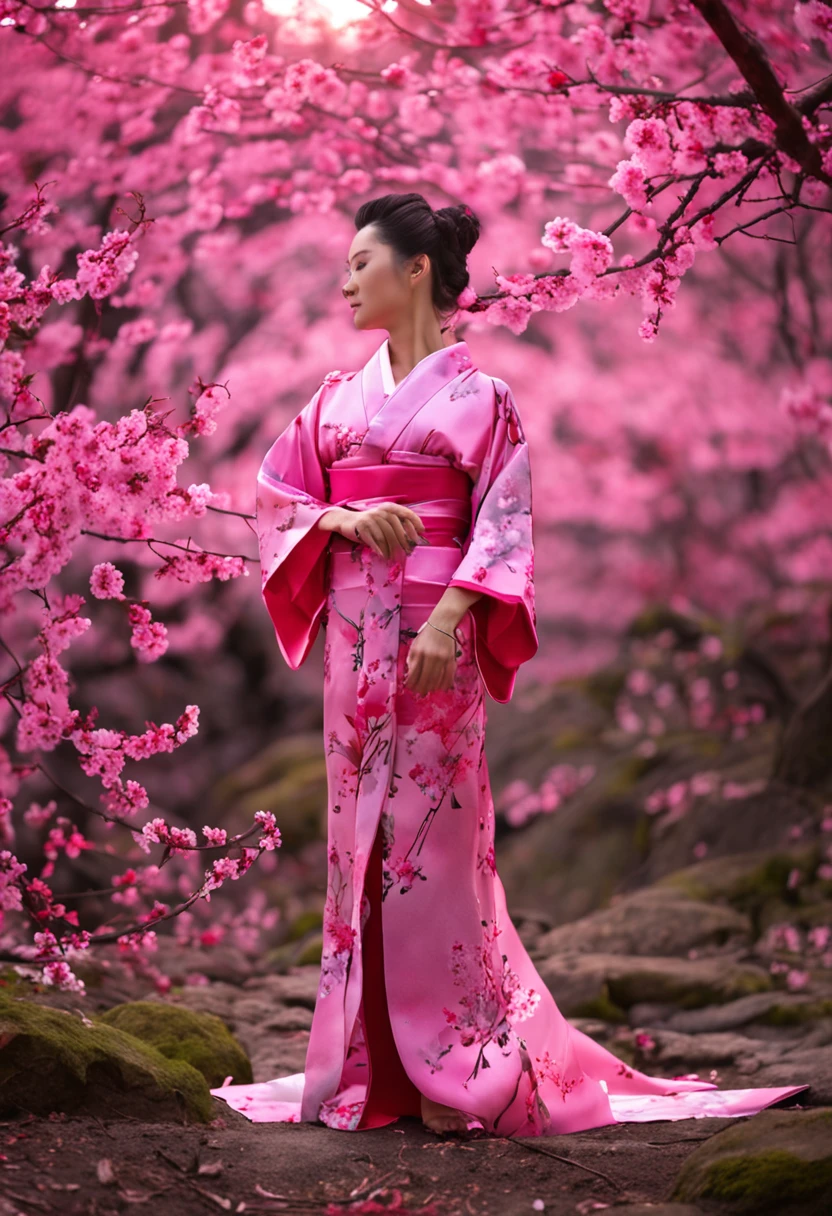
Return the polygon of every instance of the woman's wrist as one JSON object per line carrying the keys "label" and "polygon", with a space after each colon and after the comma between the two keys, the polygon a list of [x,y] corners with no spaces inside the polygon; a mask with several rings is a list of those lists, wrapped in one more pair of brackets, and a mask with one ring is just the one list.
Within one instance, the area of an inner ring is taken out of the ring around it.
{"label": "woman's wrist", "polygon": [[480,598],[482,593],[459,587],[449,585],[429,615],[428,620],[438,628],[452,632],[457,628],[472,604]]}
{"label": "woman's wrist", "polygon": [[[342,507],[333,507],[320,517],[318,521],[317,527],[322,531],[335,533],[340,531],[344,525],[346,520],[347,510]],[[348,514],[354,514],[352,511]]]}
{"label": "woman's wrist", "polygon": [[440,612],[435,609],[429,614],[428,623],[439,629],[452,633],[456,630],[465,613],[463,612],[461,616],[456,612],[451,612],[447,610]]}

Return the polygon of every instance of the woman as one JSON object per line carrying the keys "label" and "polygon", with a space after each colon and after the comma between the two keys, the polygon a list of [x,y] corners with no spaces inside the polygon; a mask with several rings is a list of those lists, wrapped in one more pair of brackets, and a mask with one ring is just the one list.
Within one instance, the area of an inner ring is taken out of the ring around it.
{"label": "woman", "polygon": [[257,510],[263,593],[283,656],[294,670],[304,662],[322,621],[325,625],[324,722],[328,784],[328,864],[321,973],[304,1072],[254,1085],[226,1085],[212,1092],[255,1121],[318,1121],[343,1130],[378,1127],[412,1114],[433,1131],[463,1132],[471,1126],[504,1136],[559,1134],[631,1119],[751,1113],[807,1086],[715,1094],[712,1083],[649,1077],[629,1067],[564,1020],[512,926],[494,859],[494,810],[485,755],[486,691],[499,703],[511,700],[517,669],[538,650],[534,604],[531,485],[528,448],[508,385],[479,371],[464,340],[445,345],[439,319],[451,315],[468,280],[466,257],[478,237],[479,223],[468,207],[431,208],[419,193],[370,200],[358,210],[344,290],[359,329],[387,329],[389,337],[359,372],[332,372],[267,453],[258,478]]}

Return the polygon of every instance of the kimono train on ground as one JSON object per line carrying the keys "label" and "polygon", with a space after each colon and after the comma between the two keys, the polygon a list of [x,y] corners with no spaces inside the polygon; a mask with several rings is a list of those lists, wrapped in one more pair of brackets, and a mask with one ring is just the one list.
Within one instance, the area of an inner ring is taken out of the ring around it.
{"label": "kimono train on ground", "polygon": [[[553,1135],[627,1121],[752,1114],[809,1086],[724,1090],[707,1081],[649,1076],[629,1066],[567,1021],[538,974],[510,919],[494,853],[495,816],[485,752],[486,692],[497,702],[510,701],[518,668],[538,650],[534,601],[530,455],[511,391],[503,381],[479,371],[464,340],[424,357],[397,386],[393,381],[386,339],[360,371],[331,373],[266,453],[257,481],[257,515],[263,594],[284,659],[295,670],[305,661],[322,622],[325,629],[323,708],[327,781],[327,879],[320,977],[304,1072],[248,1084],[225,1084],[211,1092],[254,1121],[311,1121],[348,1131],[389,1124],[402,1115],[420,1116],[420,1094],[466,1113],[469,1127],[506,1137]],[[482,592],[457,629],[462,651],[452,689],[417,696],[403,685],[408,647],[449,584]],[[410,506],[425,523],[427,541],[406,557],[381,558],[368,545],[317,529],[319,518],[335,504],[360,510],[390,500]]]}

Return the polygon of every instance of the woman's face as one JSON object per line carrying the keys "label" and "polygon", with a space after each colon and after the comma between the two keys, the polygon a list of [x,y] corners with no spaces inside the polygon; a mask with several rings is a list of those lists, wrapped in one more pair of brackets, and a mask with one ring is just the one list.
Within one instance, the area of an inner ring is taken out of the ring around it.
{"label": "woman's face", "polygon": [[414,293],[420,290],[430,290],[430,273],[429,258],[424,254],[408,260],[402,268],[396,264],[392,247],[379,241],[371,223],[356,233],[350,246],[346,267],[348,277],[342,288],[348,305],[359,305],[351,310],[356,329],[392,329],[413,310]]}

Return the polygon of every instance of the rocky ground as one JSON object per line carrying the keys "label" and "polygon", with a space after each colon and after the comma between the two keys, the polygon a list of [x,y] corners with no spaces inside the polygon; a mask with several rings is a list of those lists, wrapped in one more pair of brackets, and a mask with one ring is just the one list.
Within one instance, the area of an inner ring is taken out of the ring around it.
{"label": "rocky ground", "polygon": [[[750,1121],[709,1119],[701,1122],[624,1125],[561,1137],[556,1141],[481,1139],[468,1142],[442,1141],[423,1130],[418,1120],[407,1118],[392,1127],[343,1134],[321,1126],[251,1124],[232,1112],[207,1129],[68,1115],[54,1120],[25,1119],[2,1125],[5,1158],[0,1212],[106,1216],[112,1212],[162,1210],[166,1216],[229,1212],[341,1214],[391,1212],[429,1216],[533,1216],[534,1212],[587,1214],[609,1208],[619,1216],[687,1216],[727,1209],[719,1200],[665,1202],[683,1166],[696,1162],[697,1153],[716,1145],[733,1123],[756,1126],[747,1150],[751,1154],[773,1112],[763,1112]],[[793,1203],[778,1202],[778,1213],[829,1213],[828,1196],[818,1189]],[[759,1189],[751,1196],[755,1206],[727,1210],[765,1212]],[[785,1112],[792,1121],[809,1117],[807,1113]],[[801,1128],[801,1144],[808,1140],[807,1129]]]}
{"label": "rocky ground", "polygon": [[[534,920],[518,919],[530,952],[566,1017],[628,1061],[658,1075],[693,1071],[725,1088],[810,1083],[811,1088],[783,1107],[750,1118],[619,1125],[551,1139],[438,1139],[413,1118],[366,1132],[344,1133],[321,1126],[252,1124],[215,1099],[206,1124],[198,1095],[186,1112],[173,1107],[157,1073],[132,1084],[149,1108],[125,1100],[123,1079],[98,1071],[89,1101],[43,1055],[36,1073],[27,1077],[21,1113],[3,1123],[2,1169],[6,1187],[0,1216],[12,1213],[109,1213],[163,1201],[166,1216],[195,1211],[469,1213],[590,1212],[607,1208],[682,1216],[711,1211],[827,1212],[832,1198],[832,968],[810,968],[807,991],[787,992],[758,934],[768,905],[785,897],[778,885],[803,865],[812,900],[824,893],[808,881],[815,851],[805,847],[789,851],[757,851],[683,868],[568,925],[544,930]],[[86,997],[39,991],[8,968],[0,1008],[0,1032],[8,1027],[8,1005],[35,1001],[63,1026],[105,1018],[109,1035],[140,1035],[165,1051],[160,1029],[124,1022],[124,1008],[196,1015],[201,1037],[229,1029],[228,1043],[212,1041],[209,1066],[191,1057],[210,1085],[218,1085],[226,1069],[245,1079],[223,1053],[242,1045],[256,1080],[303,1070],[317,986],[318,966],[285,964],[276,974],[221,946],[199,959],[167,940],[157,961],[176,983],[164,998],[103,954],[85,973]],[[725,1156],[744,1165],[740,1200],[729,1198],[737,1179],[717,1166]],[[49,1113],[56,1094],[62,1096],[63,1113]],[[8,1067],[0,1075],[0,1094],[10,1084]]]}

